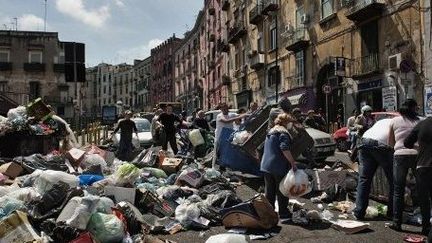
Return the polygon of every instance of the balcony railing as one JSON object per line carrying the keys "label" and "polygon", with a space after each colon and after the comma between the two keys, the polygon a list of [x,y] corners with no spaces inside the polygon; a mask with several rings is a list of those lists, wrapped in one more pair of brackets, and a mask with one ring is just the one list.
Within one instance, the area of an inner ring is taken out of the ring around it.
{"label": "balcony railing", "polygon": [[222,6],[222,10],[225,11],[227,11],[230,7],[230,1],[228,0],[223,0]]}
{"label": "balcony railing", "polygon": [[12,70],[12,63],[10,62],[0,62],[0,71],[8,71]]}
{"label": "balcony railing", "polygon": [[234,26],[229,29],[228,40],[229,43],[234,43],[240,38],[247,34],[247,31],[243,22],[244,21],[237,21]]}
{"label": "balcony railing", "polygon": [[249,22],[252,24],[257,25],[264,19],[264,15],[262,13],[262,3],[258,2],[255,7],[249,12]]}
{"label": "balcony railing", "polygon": [[255,52],[251,55],[250,66],[251,68],[255,70],[258,70],[264,67],[265,63],[265,59],[264,54],[261,54],[257,52]]}
{"label": "balcony railing", "polygon": [[266,13],[274,11],[278,10],[279,6],[279,0],[266,0],[264,1],[263,2],[263,14],[268,14]]}
{"label": "balcony railing", "polygon": [[353,21],[360,22],[364,20],[368,19],[372,17],[380,16],[385,6],[385,2],[382,0],[356,0],[348,10],[345,14],[347,18]]}
{"label": "balcony railing", "polygon": [[287,43],[286,48],[288,51],[293,51],[293,52],[304,49],[306,47],[309,45],[309,40],[307,30],[306,28],[296,28],[292,33],[288,35],[287,39]]}
{"label": "balcony railing", "polygon": [[30,72],[45,72],[45,63],[24,63],[24,70]]}
{"label": "balcony railing", "polygon": [[353,60],[352,71],[352,76],[355,77],[364,76],[375,73],[379,72],[381,70],[380,59],[379,55],[377,53],[355,59]]}

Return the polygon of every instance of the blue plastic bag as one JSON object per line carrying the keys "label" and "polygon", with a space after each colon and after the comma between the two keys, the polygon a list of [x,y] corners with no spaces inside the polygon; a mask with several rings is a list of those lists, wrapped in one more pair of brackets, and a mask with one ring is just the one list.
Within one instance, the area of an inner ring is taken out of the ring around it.
{"label": "blue plastic bag", "polygon": [[91,185],[96,182],[104,179],[104,176],[98,175],[88,174],[84,174],[86,175],[80,175],[79,178],[79,185],[82,186],[87,186]]}

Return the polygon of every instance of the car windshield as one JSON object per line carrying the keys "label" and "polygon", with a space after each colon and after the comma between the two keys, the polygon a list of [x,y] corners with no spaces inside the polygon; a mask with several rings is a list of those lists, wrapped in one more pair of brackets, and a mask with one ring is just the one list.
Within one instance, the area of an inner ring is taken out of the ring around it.
{"label": "car windshield", "polygon": [[146,119],[141,119],[137,120],[134,120],[135,123],[137,128],[138,132],[149,132],[150,130],[151,125],[149,121]]}

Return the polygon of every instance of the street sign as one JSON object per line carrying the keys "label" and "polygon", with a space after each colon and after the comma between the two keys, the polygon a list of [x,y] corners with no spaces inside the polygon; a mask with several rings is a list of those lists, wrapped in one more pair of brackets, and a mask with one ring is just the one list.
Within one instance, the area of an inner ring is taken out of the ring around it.
{"label": "street sign", "polygon": [[322,91],[326,94],[330,94],[331,92],[331,87],[330,86],[325,84],[325,85],[322,86]]}
{"label": "street sign", "polygon": [[413,61],[406,59],[404,60],[402,60],[400,64],[400,68],[399,66],[401,72],[405,73],[412,72],[410,71],[414,70],[414,65]]}

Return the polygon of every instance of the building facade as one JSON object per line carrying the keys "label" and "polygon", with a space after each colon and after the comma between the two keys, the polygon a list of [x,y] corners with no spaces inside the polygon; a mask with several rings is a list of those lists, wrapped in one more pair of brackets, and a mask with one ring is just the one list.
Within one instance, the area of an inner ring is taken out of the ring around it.
{"label": "building facade", "polygon": [[152,80],[150,83],[150,90],[151,94],[150,101],[151,106],[154,107],[160,102],[166,102],[175,100],[174,79],[174,53],[182,42],[182,39],[177,38],[174,34],[173,36],[155,48],[151,50],[152,68]]}
{"label": "building facade", "polygon": [[[81,92],[75,93],[76,90],[80,91],[81,83],[65,82],[65,42],[60,41],[56,32],[3,31],[0,31],[0,94],[16,104],[25,105],[30,101],[40,97],[56,111],[58,115],[68,118],[72,118],[76,112],[79,112],[78,106],[82,96]],[[77,80],[81,82],[85,80]]]}
{"label": "building facade", "polygon": [[150,102],[150,94],[149,90],[151,79],[152,60],[150,56],[143,60],[134,60],[134,70],[136,82],[136,86],[137,100],[135,106],[135,111],[151,111],[152,108]]}
{"label": "building facade", "polygon": [[428,116],[432,116],[432,32],[431,27],[432,18],[431,9],[432,5],[430,0],[421,0],[421,9],[424,9],[422,29],[423,35],[423,44],[424,42],[423,51],[424,51],[423,58],[424,58],[423,65],[423,69],[425,78],[424,87],[425,94],[424,95],[424,113]]}
{"label": "building facade", "polygon": [[228,33],[228,41],[231,45],[229,56],[229,71],[227,75],[231,77],[237,107],[244,107],[253,100],[261,103],[274,103],[282,97],[288,97],[295,106],[303,110],[316,109],[328,110],[329,120],[334,122],[338,115],[343,117],[365,104],[369,104],[376,110],[394,110],[408,97],[422,97],[423,78],[421,74],[422,52],[421,14],[414,3],[402,0],[390,2],[382,0],[319,0],[307,1],[303,0],[289,1],[267,0],[269,1],[223,1],[228,18],[227,24],[230,29]]}
{"label": "building facade", "polygon": [[201,60],[200,37],[200,27],[205,13],[201,10],[197,18],[194,28],[186,33],[184,38],[178,49],[174,52],[175,64],[174,72],[175,94],[175,98],[177,102],[182,102],[185,110],[190,114],[196,109],[203,106],[204,94],[203,95],[204,85],[204,81],[203,83],[201,68],[199,68],[199,60]]}

